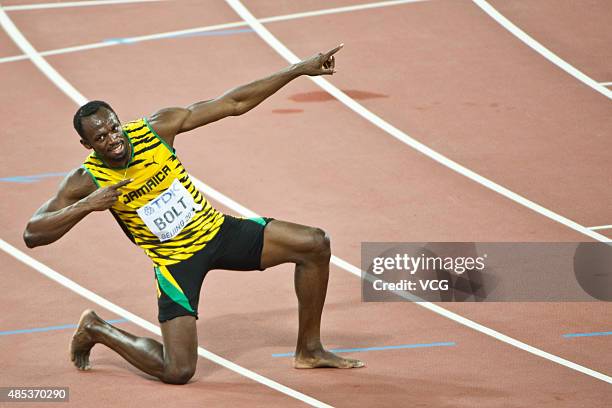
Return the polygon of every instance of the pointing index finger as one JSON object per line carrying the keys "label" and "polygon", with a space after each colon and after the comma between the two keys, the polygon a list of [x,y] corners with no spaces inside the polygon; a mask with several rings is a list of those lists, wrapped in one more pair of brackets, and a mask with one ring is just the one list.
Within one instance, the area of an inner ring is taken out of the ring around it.
{"label": "pointing index finger", "polygon": [[118,189],[132,182],[134,180],[132,179],[128,179],[120,181],[119,182],[111,186],[110,187],[114,189]]}
{"label": "pointing index finger", "polygon": [[336,53],[341,49],[343,48],[344,44],[345,43],[341,43],[341,44],[326,53],[326,58],[328,58],[335,54]]}

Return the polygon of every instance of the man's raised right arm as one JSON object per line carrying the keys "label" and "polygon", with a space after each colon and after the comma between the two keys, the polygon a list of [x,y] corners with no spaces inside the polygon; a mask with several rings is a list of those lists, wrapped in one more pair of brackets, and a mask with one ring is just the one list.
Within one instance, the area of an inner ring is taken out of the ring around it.
{"label": "man's raised right arm", "polygon": [[119,188],[129,183],[132,180],[125,180],[111,186],[99,189],[84,168],[76,168],[62,182],[56,195],[49,200],[38,209],[29,221],[23,235],[24,241],[29,248],[49,244],[59,239],[87,215],[94,211],[101,211],[111,208],[121,195]]}

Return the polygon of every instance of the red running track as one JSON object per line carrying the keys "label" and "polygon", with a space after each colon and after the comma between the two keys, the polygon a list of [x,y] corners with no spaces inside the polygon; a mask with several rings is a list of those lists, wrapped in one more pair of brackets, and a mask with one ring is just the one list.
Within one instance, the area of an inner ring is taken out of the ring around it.
{"label": "red running track", "polygon": [[[271,23],[266,27],[301,57],[345,41],[332,82],[390,123],[457,162],[534,201],[585,226],[610,224],[610,135],[612,128],[609,100],[565,74],[519,41],[468,1],[429,1]],[[258,213],[325,228],[331,234],[334,254],[358,266],[361,241],[579,241],[587,238],[453,172],[404,145],[334,101],[307,79],[298,79],[247,116],[225,120],[180,137],[176,145],[180,157],[193,175]],[[523,351],[409,303],[376,304],[360,302],[360,280],[333,266],[322,335],[328,346],[347,348],[452,341],[457,346],[354,353],[368,362],[367,369],[351,371],[295,371],[289,359],[270,357],[294,349],[297,314],[290,267],[282,266],[261,273],[212,272],[206,281],[200,306],[199,339],[202,346],[249,369],[333,406],[432,406],[441,407],[576,406],[603,407],[610,388],[607,383]],[[151,113],[161,106],[180,105],[215,96],[229,88],[280,69],[286,63],[252,32],[220,36],[191,36],[115,46],[48,57],[48,61],[87,98],[107,99],[126,120]],[[71,404],[96,406],[161,403],[190,406],[290,406],[302,403],[201,358],[195,380],[185,387],[171,387],[144,376],[105,348],[94,348],[92,373],[76,372],[66,355],[71,329],[0,337],[6,386],[47,385],[71,386]],[[26,251],[20,237],[26,219],[57,188],[57,177],[29,184],[0,183],[4,231],[1,238],[82,285],[143,318],[156,322],[155,296],[150,262],[127,242],[108,214],[93,214],[53,246]],[[0,97],[3,103],[3,177],[66,171],[80,164],[84,155],[69,122],[76,106],[27,60],[0,64],[3,78],[10,78]],[[225,2],[167,2],[7,12],[38,51],[131,36],[239,21]],[[612,374],[610,337],[563,339],[562,333],[609,331],[611,308],[605,303],[443,304],[446,308],[531,345],[608,375]],[[610,38],[610,26],[595,18],[587,29],[559,23],[550,11],[579,20],[611,12],[605,2],[592,2],[580,9],[556,8],[552,2],[523,1],[513,6],[494,3],[507,17],[594,79],[607,82],[610,68],[588,56],[607,51],[596,38]],[[74,323],[89,302],[2,253],[5,288],[3,331]],[[258,18],[347,5],[351,1],[244,2]],[[5,33],[1,34],[1,57],[20,54]],[[141,335],[154,336],[129,322],[120,326]],[[103,318],[118,318],[100,309]]]}

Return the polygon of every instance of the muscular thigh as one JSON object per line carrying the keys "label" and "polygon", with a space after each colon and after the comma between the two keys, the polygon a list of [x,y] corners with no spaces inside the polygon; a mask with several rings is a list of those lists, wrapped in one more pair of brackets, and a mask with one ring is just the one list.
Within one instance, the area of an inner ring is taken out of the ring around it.
{"label": "muscular thigh", "polygon": [[180,316],[161,323],[161,327],[164,346],[164,359],[166,364],[177,367],[185,367],[191,365],[195,366],[197,359],[197,337],[196,320],[194,316]]}
{"label": "muscular thigh", "polygon": [[266,227],[264,231],[264,241],[261,260],[262,268],[265,268],[288,262],[299,262],[304,256],[318,247],[317,236],[322,236],[325,234],[320,229],[289,222],[277,220],[272,220]]}

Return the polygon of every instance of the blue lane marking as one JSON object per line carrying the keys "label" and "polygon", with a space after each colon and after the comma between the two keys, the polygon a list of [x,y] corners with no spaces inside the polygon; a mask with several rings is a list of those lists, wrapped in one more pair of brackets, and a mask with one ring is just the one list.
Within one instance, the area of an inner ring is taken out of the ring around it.
{"label": "blue lane marking", "polygon": [[[201,36],[225,36],[246,33],[250,33],[255,32],[249,28],[245,28],[243,29],[236,29],[220,30],[200,32],[170,35],[158,38],[159,39],[177,38],[181,38]],[[109,38],[102,41],[104,42],[114,44],[131,44],[136,43],[135,39],[136,37],[127,37],[125,38]]]}
{"label": "blue lane marking", "polygon": [[612,331],[608,331],[610,332],[600,332],[580,333],[573,333],[567,334],[561,335],[566,338],[581,337],[603,336],[605,336],[612,335]]}
{"label": "blue lane marking", "polygon": [[37,182],[44,178],[58,177],[67,175],[67,172],[55,172],[53,173],[45,173],[33,175],[23,176],[19,176],[0,178],[0,182],[28,183]]}
{"label": "blue lane marking", "polygon": [[[78,326],[75,324],[69,324],[67,325],[51,326],[38,328],[24,329],[8,331],[0,331],[0,336],[7,335],[20,334],[29,333],[50,331],[57,330],[72,329]],[[108,320],[107,322],[112,324],[117,323],[122,323],[128,321],[125,319],[117,319],[113,320]]]}
{"label": "blue lane marking", "polygon": [[[329,351],[336,353],[354,352],[371,351],[389,350],[398,349],[410,349],[414,348],[435,347],[450,346],[454,346],[457,344],[454,342],[436,342],[434,343],[412,344],[389,346],[358,348],[334,349],[330,349]],[[295,353],[280,353],[278,354],[272,354],[272,357],[293,357]]]}

